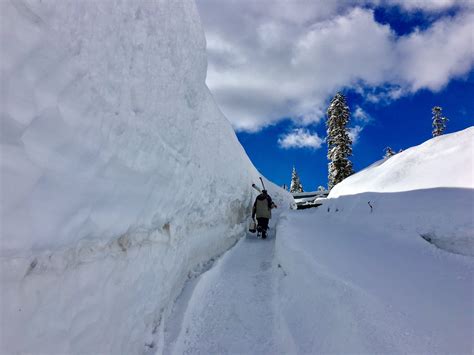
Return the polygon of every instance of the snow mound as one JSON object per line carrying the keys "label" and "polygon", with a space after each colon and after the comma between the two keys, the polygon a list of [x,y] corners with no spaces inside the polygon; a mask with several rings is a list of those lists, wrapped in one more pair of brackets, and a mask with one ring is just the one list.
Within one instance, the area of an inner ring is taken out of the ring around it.
{"label": "snow mound", "polygon": [[335,186],[331,191],[329,197],[335,197],[366,192],[394,192],[443,187],[466,188],[474,189],[474,169],[473,165],[474,153],[474,126],[462,131],[444,135],[431,139],[420,145],[408,149],[349,177]]}
{"label": "snow mound", "polygon": [[465,255],[474,255],[474,203],[473,156],[474,126],[462,131],[434,138],[420,145],[407,150],[349,177],[333,188],[321,209],[331,214],[338,214],[343,221],[357,219],[382,230],[392,230],[401,235],[410,235],[421,238],[439,248],[452,252]]}
{"label": "snow mound", "polygon": [[[472,352],[473,340],[472,304],[473,294],[474,258],[448,253],[413,235],[406,208],[389,212],[390,204],[387,198],[397,198],[398,193],[384,197],[371,214],[362,193],[360,204],[355,211],[341,201],[337,205],[341,209],[328,211],[322,207],[301,211],[287,211],[279,221],[275,250],[275,255],[279,273],[276,308],[281,315],[275,327],[279,331],[278,336],[284,344],[293,345],[290,349],[285,349],[285,353],[298,354],[467,354]],[[412,221],[423,215],[423,209],[410,208],[413,212]],[[413,192],[403,192],[405,198]],[[396,225],[397,218],[401,224]]]}
{"label": "snow mound", "polygon": [[[218,109],[205,83],[207,63],[204,36],[194,3],[187,1],[27,1],[0,1],[2,20],[0,36],[1,108],[0,150],[1,156],[1,244],[0,251],[1,289],[1,353],[138,353],[155,346],[169,305],[179,292],[190,271],[232,246],[245,230],[254,192],[250,183],[258,181],[258,174],[239,143],[230,125]],[[291,198],[273,185],[268,189],[280,206],[289,205]]]}

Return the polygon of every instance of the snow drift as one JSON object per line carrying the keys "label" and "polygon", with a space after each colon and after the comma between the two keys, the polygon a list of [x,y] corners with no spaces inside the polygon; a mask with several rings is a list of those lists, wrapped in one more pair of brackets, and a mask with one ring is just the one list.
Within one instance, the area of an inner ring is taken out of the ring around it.
{"label": "snow drift", "polygon": [[473,156],[474,126],[462,131],[433,138],[418,146],[410,148],[387,159],[377,162],[364,170],[349,177],[332,189],[328,199],[322,208],[331,213],[339,213],[343,216],[356,215],[372,224],[379,223],[386,228],[394,228],[404,234],[410,233],[423,238],[443,249],[462,254],[474,255],[474,182]]}
{"label": "snow drift", "polygon": [[[278,338],[290,348],[283,352],[297,354],[467,354],[472,352],[473,342],[472,312],[474,263],[474,258],[446,252],[412,234],[413,224],[409,224],[405,214],[401,215],[400,222],[407,225],[406,230],[393,224],[394,216],[376,209],[371,213],[348,211],[346,203],[353,202],[347,199],[338,202],[339,212],[328,212],[322,207],[301,211],[286,211],[279,221],[275,248],[276,268],[279,272],[276,308],[280,314],[277,320]],[[390,205],[391,199],[380,198],[381,206]],[[361,199],[360,210],[364,207]]]}
{"label": "snow drift", "polygon": [[[160,333],[160,324],[190,271],[233,245],[245,229],[252,197],[251,182],[257,182],[257,172],[242,149],[230,125],[221,114],[205,85],[206,65],[205,40],[195,5],[187,1],[29,1],[0,2],[2,16],[1,35],[1,215],[1,352],[84,353],[138,353],[146,347],[154,347]],[[281,205],[289,204],[289,196],[278,194],[273,185],[269,190]]]}

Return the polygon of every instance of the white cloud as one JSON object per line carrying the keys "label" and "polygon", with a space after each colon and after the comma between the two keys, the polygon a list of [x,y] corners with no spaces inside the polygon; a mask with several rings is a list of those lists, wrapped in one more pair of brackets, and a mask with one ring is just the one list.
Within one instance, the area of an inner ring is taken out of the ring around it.
{"label": "white cloud", "polygon": [[397,53],[399,60],[396,67],[401,84],[405,84],[412,92],[425,88],[436,91],[444,87],[451,78],[458,77],[472,69],[474,62],[473,34],[474,30],[474,12],[460,15],[453,19],[447,18],[438,21],[424,32],[417,31],[407,36],[400,38],[397,43]]}
{"label": "white cloud", "polygon": [[352,116],[354,117],[356,121],[366,124],[372,121],[372,117],[364,110],[359,106],[356,106],[355,110]]}
{"label": "white cloud", "polygon": [[312,134],[309,130],[301,128],[297,128],[283,136],[279,138],[278,143],[280,147],[285,149],[294,148],[304,148],[319,149],[322,145],[324,143],[324,139],[320,138],[317,134]]}
{"label": "white cloud", "polygon": [[404,10],[411,11],[421,10],[431,12],[440,11],[448,9],[455,6],[468,6],[472,5],[472,0],[386,0],[385,2],[390,5],[397,5],[404,9]]}
{"label": "white cloud", "polygon": [[363,86],[359,85],[354,88],[356,92],[365,97],[365,100],[371,103],[378,103],[387,104],[400,98],[403,96],[408,94],[409,92],[408,88],[403,88],[398,85],[393,85],[387,84],[382,86],[372,87]]}
{"label": "white cloud", "polygon": [[361,131],[362,133],[363,127],[359,125],[354,126],[356,127],[349,128],[349,132],[348,133],[353,145],[357,144]]}
{"label": "white cloud", "polygon": [[474,67],[472,36],[474,19],[473,10],[467,6],[453,18],[442,18],[427,29],[399,37],[387,26],[376,22],[371,9],[359,7],[365,4],[384,3],[398,4],[408,11],[443,9],[455,5],[464,6],[462,1],[440,0],[432,4],[428,1],[416,0],[411,7],[403,5],[402,0],[368,0],[364,2],[347,0],[321,1],[249,0],[197,0],[208,40],[209,65],[207,83],[223,112],[237,130],[255,131],[289,117],[301,125],[320,122],[324,117],[329,99],[341,88],[362,86],[368,100],[374,102],[390,101],[420,89],[439,90],[453,78],[461,77]]}
{"label": "white cloud", "polygon": [[360,135],[364,128],[372,122],[373,118],[360,106],[356,106],[354,111],[352,115],[354,120],[357,124],[353,127],[349,128],[348,132],[350,137],[353,144],[354,145],[358,143]]}

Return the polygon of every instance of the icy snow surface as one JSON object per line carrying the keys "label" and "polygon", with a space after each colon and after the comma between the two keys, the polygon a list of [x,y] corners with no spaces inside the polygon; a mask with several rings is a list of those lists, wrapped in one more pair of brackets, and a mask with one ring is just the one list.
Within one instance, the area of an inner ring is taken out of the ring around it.
{"label": "icy snow surface", "polygon": [[[234,244],[247,228],[249,210],[255,192],[250,186],[259,177],[239,143],[230,125],[222,115],[205,85],[206,65],[205,39],[195,6],[191,1],[84,1],[0,1],[1,25],[1,106],[1,246],[0,250],[1,286],[1,353],[137,353],[154,346],[171,302],[179,292],[191,269],[196,269]],[[272,195],[284,205],[289,205],[289,196],[278,194],[268,182]]]}

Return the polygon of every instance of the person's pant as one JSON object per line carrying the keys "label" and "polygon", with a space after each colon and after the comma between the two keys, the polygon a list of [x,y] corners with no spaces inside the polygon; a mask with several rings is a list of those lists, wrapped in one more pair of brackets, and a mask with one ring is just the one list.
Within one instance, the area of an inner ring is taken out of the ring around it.
{"label": "person's pant", "polygon": [[257,218],[258,225],[258,229],[261,230],[262,234],[262,237],[266,237],[266,233],[268,228],[269,219],[267,218]]}

